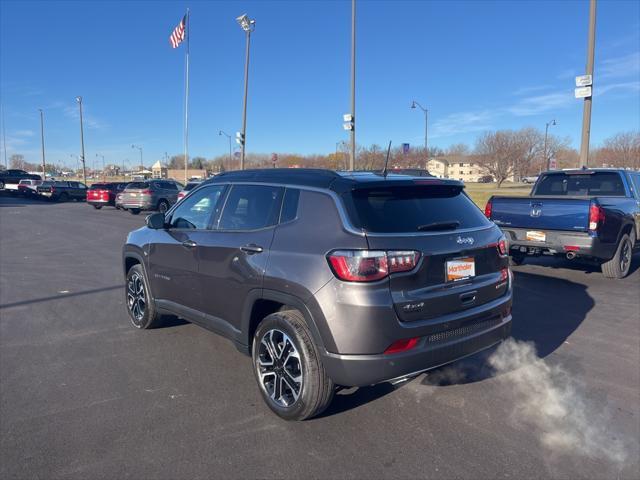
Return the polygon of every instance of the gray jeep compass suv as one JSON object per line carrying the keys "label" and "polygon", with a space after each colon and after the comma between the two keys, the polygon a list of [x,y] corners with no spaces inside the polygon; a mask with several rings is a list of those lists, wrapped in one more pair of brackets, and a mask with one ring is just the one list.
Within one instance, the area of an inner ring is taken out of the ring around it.
{"label": "gray jeep compass suv", "polygon": [[408,377],[483,350],[503,340],[510,334],[512,289],[505,239],[498,227],[491,223],[466,195],[460,182],[434,178],[304,169],[271,169],[225,172],[195,188],[166,214],[158,213],[147,216],[147,226],[129,233],[123,252],[126,303],[133,326],[143,329],[159,325],[163,315],[176,315],[231,339],[239,350],[251,356],[257,383],[268,406],[282,418],[302,420],[321,413],[331,401],[336,386],[364,386]]}

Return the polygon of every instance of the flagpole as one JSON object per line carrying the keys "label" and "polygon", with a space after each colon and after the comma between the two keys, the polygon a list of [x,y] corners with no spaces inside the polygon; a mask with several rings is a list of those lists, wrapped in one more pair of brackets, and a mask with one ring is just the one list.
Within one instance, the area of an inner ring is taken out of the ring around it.
{"label": "flagpole", "polygon": [[184,139],[184,164],[185,184],[188,180],[188,147],[188,119],[189,97],[189,61],[190,39],[190,12],[187,8],[186,33],[187,37],[186,54],[186,67],[185,90],[185,116]]}

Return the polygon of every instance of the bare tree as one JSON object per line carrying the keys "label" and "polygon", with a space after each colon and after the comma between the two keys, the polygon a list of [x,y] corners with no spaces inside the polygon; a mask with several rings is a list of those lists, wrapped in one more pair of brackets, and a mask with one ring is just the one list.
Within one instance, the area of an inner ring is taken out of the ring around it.
{"label": "bare tree", "polygon": [[627,168],[640,169],[640,131],[631,131],[617,134],[604,140],[602,147],[595,152],[594,156],[597,164],[605,166],[613,166]]}
{"label": "bare tree", "polygon": [[466,144],[462,143],[458,143],[450,146],[446,149],[446,156],[465,156],[470,154],[470,149]]}
{"label": "bare tree", "polygon": [[12,169],[18,169],[25,170],[25,163],[24,156],[21,154],[14,154],[10,156],[10,164]]}
{"label": "bare tree", "polygon": [[499,188],[503,182],[513,175],[516,164],[514,160],[520,156],[522,151],[522,146],[518,137],[513,131],[507,130],[492,132],[487,132],[481,135],[477,140],[475,149],[478,156],[478,161],[483,169],[494,178]]}

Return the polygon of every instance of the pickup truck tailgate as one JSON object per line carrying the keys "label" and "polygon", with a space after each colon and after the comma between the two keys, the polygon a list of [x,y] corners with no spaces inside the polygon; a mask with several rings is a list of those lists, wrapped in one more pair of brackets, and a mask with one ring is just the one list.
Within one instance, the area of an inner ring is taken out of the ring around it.
{"label": "pickup truck tailgate", "polygon": [[557,230],[583,232],[588,231],[588,223],[590,199],[547,197],[493,197],[492,202],[491,218],[499,227],[527,228],[545,230]]}

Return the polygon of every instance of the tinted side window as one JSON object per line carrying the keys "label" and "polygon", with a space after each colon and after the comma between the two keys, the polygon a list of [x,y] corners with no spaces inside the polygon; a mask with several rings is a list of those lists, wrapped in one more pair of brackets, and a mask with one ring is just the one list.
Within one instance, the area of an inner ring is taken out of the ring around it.
{"label": "tinted side window", "polygon": [[296,189],[287,188],[285,192],[281,214],[280,219],[280,223],[284,223],[296,219],[297,215],[298,205],[300,190]]}
{"label": "tinted side window", "polygon": [[268,227],[276,224],[280,212],[284,188],[259,185],[235,185],[228,196],[219,225],[220,230],[253,230]]}
{"label": "tinted side window", "polygon": [[163,189],[172,190],[177,190],[177,185],[171,182],[161,182],[162,186]]}
{"label": "tinted side window", "polygon": [[640,173],[630,173],[629,176],[631,180],[633,187],[634,192],[635,190],[635,195],[637,199],[640,199]]}
{"label": "tinted side window", "polygon": [[173,228],[196,229],[206,229],[209,225],[220,199],[221,195],[224,190],[224,185],[217,185],[204,188],[195,193],[181,202],[171,215],[170,223]]}

